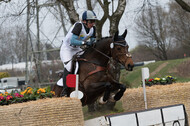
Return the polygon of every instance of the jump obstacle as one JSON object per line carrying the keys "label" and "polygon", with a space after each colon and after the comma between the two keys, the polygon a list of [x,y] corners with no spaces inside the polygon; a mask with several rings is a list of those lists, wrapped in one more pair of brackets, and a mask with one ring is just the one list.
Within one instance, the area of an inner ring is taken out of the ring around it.
{"label": "jump obstacle", "polygon": [[[148,87],[146,89],[147,105],[148,109],[154,108],[162,106],[165,106],[179,104],[184,104],[184,106],[185,106],[188,118],[189,121],[190,119],[190,83],[173,83],[175,84],[165,85],[159,85]],[[141,87],[139,88],[131,89],[127,89],[125,93],[121,100],[122,102],[123,107],[126,112],[137,111],[144,110],[145,108],[144,99],[143,88]]]}
{"label": "jump obstacle", "polygon": [[36,101],[32,101],[24,103],[13,104],[6,106],[0,106],[0,114],[1,112],[0,121],[1,119],[0,124],[2,126],[52,126],[84,126],[84,120],[81,103],[79,99],[73,98],[48,98],[46,99],[41,99]]}
{"label": "jump obstacle", "polygon": [[85,121],[85,126],[188,126],[188,123],[184,105],[180,104],[176,105],[150,109],[142,111],[133,112],[129,113],[125,113],[112,115],[104,116],[92,119]]}

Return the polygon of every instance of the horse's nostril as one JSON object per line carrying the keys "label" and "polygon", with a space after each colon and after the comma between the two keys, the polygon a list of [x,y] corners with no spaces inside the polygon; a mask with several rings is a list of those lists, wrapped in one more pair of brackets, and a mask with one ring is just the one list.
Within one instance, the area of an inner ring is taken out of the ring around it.
{"label": "horse's nostril", "polygon": [[128,68],[132,67],[130,66],[132,65],[128,64]]}
{"label": "horse's nostril", "polygon": [[128,70],[131,71],[133,70],[134,65],[128,64]]}

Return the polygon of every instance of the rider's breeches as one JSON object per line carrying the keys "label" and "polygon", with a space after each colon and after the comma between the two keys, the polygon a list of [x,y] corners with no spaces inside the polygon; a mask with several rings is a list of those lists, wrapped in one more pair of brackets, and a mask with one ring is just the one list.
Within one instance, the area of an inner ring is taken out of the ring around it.
{"label": "rider's breeches", "polygon": [[[63,48],[65,49],[61,49],[60,52],[60,57],[64,65],[64,68],[68,69],[66,70],[70,72],[71,72],[72,68],[72,59],[73,55],[74,55],[78,52],[82,50],[81,48],[75,48],[77,49],[73,48],[75,49],[71,48]],[[66,63],[67,62],[69,63]]]}

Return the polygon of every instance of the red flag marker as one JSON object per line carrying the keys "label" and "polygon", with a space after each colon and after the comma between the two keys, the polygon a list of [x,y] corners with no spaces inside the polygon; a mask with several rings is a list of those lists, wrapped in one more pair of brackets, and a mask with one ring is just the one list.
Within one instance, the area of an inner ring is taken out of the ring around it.
{"label": "red flag marker", "polygon": [[69,74],[66,78],[66,84],[68,87],[75,88],[76,86],[76,82],[77,84],[76,79],[76,75],[74,74]]}
{"label": "red flag marker", "polygon": [[83,95],[84,96],[82,92],[78,90],[79,76],[78,74],[69,74],[66,78],[66,85],[71,88],[75,88],[75,91],[74,91],[70,93],[70,97],[75,97],[79,99],[82,99]]}

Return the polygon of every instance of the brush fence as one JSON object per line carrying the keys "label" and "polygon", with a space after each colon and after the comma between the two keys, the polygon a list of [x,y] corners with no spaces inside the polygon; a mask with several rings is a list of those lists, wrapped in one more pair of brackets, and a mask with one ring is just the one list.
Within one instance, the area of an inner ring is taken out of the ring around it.
{"label": "brush fence", "polygon": [[[172,105],[177,104],[183,104],[185,105],[186,113],[187,111],[188,120],[190,120],[190,83],[174,83],[176,84],[166,85],[157,85],[150,87],[146,87],[146,92],[148,109],[153,108],[164,106]],[[143,88],[137,88],[133,89],[127,89],[123,97],[122,98],[122,102],[124,110],[128,112],[135,111],[144,110],[145,108],[143,90]]]}
{"label": "brush fence", "polygon": [[43,99],[35,101],[30,101],[30,102],[14,104],[6,106],[0,106],[0,114],[1,112],[0,121],[0,125],[3,126],[54,126],[83,126],[84,124],[84,120],[81,103],[80,100],[73,98],[50,98],[46,99]]}

